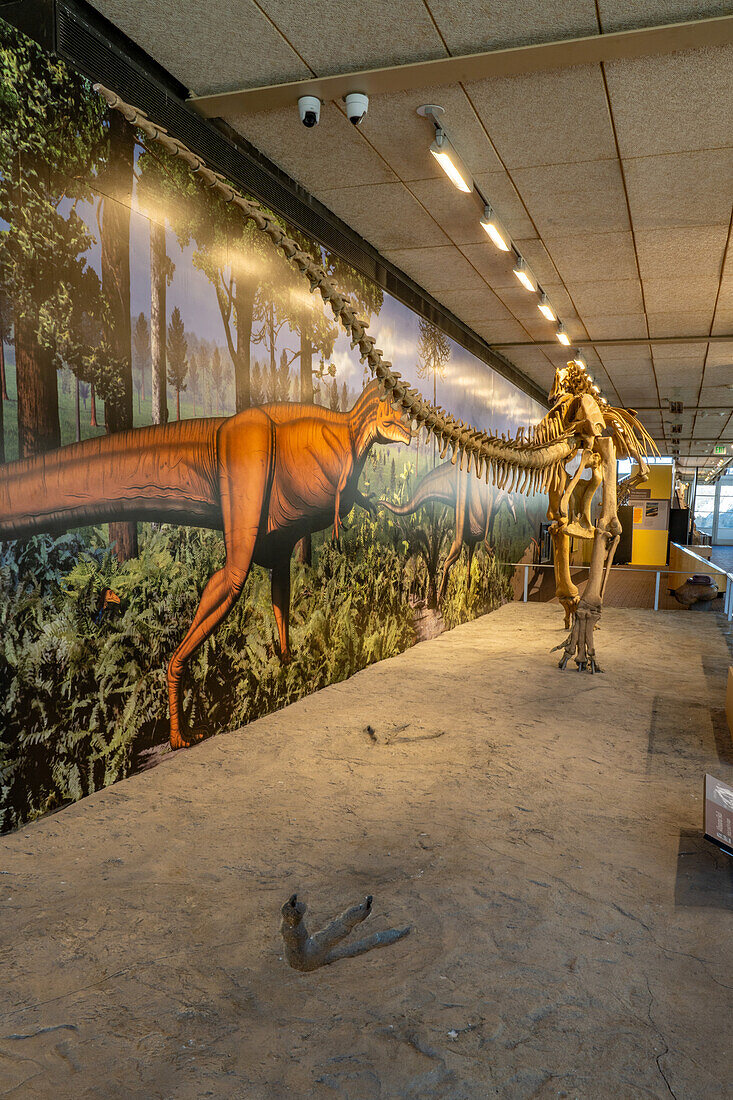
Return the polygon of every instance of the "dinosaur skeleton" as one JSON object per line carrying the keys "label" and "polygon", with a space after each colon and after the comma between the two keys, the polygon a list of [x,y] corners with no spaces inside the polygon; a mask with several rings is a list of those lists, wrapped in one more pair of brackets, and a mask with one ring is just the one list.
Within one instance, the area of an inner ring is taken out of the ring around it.
{"label": "dinosaur skeleton", "polygon": [[[404,412],[416,429],[426,427],[441,445],[441,460],[450,449],[452,461],[508,492],[547,493],[554,551],[557,594],[572,630],[562,648],[561,668],[573,655],[580,669],[597,670],[592,633],[600,615],[604,590],[621,530],[617,512],[616,456],[632,458],[639,463],[637,482],[647,478],[646,454],[657,451],[653,441],[632,411],[608,406],[583,370],[572,362],[557,371],[549,398],[552,408],[534,428],[520,428],[514,436],[495,436],[477,429],[427,401],[386,361],[349,298],[329,279],[324,267],[312,258],[259,203],[238,193],[223,175],[212,170],[197,155],[111,91],[98,84],[94,87],[110,106],[169,153],[183,159],[204,185],[235,206],[261,230],[310,283],[311,292],[318,292],[351,337],[351,342],[379,383],[382,397]],[[570,541],[573,536],[594,541],[588,579],[581,598],[570,574]],[[602,485],[600,513],[594,525],[590,516],[593,497]],[[569,473],[567,466],[578,457],[576,472]],[[570,515],[571,497],[577,503],[576,514]],[[582,480],[583,471],[590,470],[590,480]]]}

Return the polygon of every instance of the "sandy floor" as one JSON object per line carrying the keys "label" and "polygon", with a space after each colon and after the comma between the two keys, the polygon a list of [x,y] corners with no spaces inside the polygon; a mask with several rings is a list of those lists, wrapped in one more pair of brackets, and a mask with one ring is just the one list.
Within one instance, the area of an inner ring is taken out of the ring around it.
{"label": "sandy floor", "polygon": [[[378,1100],[471,1100],[484,1097],[731,1098],[731,1007],[733,996],[733,862],[700,839],[702,773],[733,778],[733,751],[722,708],[729,656],[716,616],[608,610],[597,643],[606,676],[560,674],[547,650],[564,636],[556,607],[512,604],[235,733],[164,759],[162,765],[0,841],[3,983],[0,1007],[0,1095],[40,1100],[198,1098]],[[413,923],[413,934],[394,946],[304,976],[282,961],[278,908],[293,890],[308,901],[314,927],[371,892],[375,911],[362,930]],[[580,717],[567,720],[563,693]]]}

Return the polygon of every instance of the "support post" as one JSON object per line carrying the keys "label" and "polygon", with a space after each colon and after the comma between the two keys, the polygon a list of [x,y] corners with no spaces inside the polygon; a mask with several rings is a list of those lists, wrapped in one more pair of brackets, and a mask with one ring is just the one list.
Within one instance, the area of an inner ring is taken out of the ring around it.
{"label": "support post", "polygon": [[523,598],[523,602],[527,603],[528,599],[528,565],[524,565],[524,575]]}
{"label": "support post", "polygon": [[659,569],[656,572],[655,588],[654,605],[654,610],[658,611],[659,609],[660,578],[661,576]]}

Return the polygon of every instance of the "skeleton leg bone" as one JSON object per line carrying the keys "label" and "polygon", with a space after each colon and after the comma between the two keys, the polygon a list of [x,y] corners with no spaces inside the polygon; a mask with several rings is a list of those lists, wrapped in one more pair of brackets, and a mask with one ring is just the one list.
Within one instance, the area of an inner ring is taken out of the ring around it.
{"label": "skeleton leg bone", "polygon": [[563,670],[572,656],[580,671],[587,670],[592,673],[602,671],[596,663],[593,633],[601,615],[603,594],[621,532],[616,510],[616,460],[614,443],[609,437],[600,437],[595,440],[595,447],[601,458],[603,478],[603,494],[601,511],[594,534],[594,542],[588,579],[576,610],[571,632],[565,642],[556,648],[564,651],[558,666]]}

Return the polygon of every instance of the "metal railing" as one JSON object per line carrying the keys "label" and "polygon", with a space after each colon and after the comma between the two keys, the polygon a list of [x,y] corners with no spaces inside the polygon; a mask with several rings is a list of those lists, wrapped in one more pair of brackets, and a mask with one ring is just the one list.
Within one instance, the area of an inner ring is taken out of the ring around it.
{"label": "metal railing", "polygon": [[[610,571],[609,584],[612,576],[630,579],[643,575],[653,575],[654,582],[653,610],[660,611],[660,604],[662,577],[680,573],[680,569],[673,569],[668,566],[656,569],[632,566],[613,566]],[[733,574],[701,558],[697,558],[707,573],[715,573],[725,578],[725,589],[723,593],[723,611],[728,621],[733,620]],[[554,565],[550,563],[499,562],[508,569],[523,569],[522,602],[530,602],[530,571],[536,573],[541,570],[554,570]],[[588,566],[583,564],[571,564],[571,572],[588,574]],[[680,609],[680,605],[665,598],[665,610]],[[612,607],[616,600],[609,600],[607,587],[606,605]]]}

